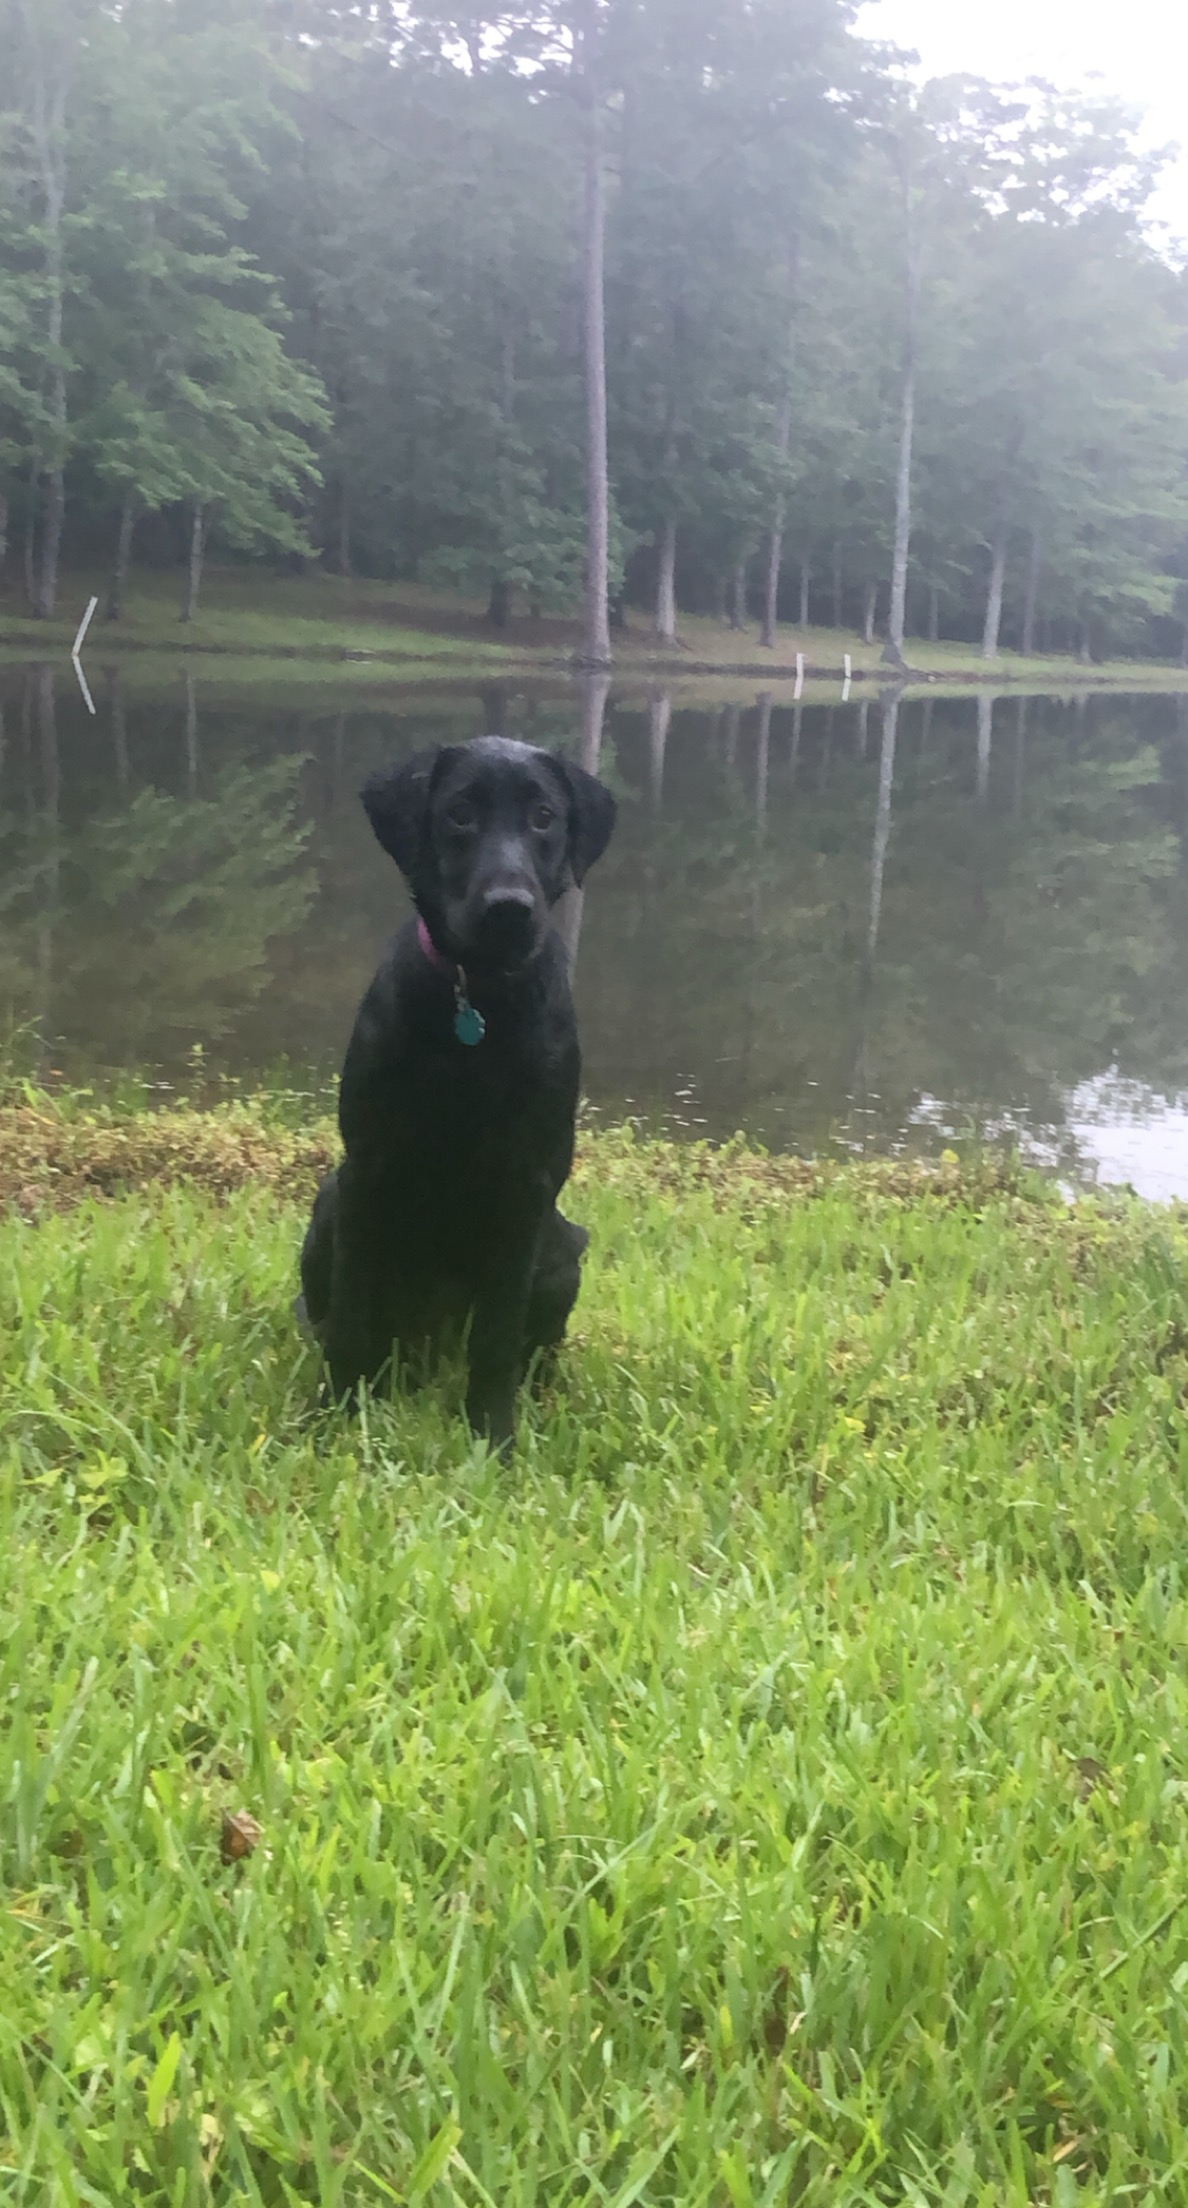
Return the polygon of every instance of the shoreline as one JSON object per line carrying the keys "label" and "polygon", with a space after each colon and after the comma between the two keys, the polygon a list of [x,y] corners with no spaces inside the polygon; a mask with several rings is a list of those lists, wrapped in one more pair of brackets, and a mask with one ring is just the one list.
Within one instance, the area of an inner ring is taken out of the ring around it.
{"label": "shoreline", "polygon": [[[46,1088],[0,1075],[0,1220],[9,1211],[31,1220],[86,1202],[183,1187],[222,1199],[244,1190],[273,1194],[281,1201],[308,1202],[322,1174],[340,1160],[341,1146],[329,1094],[241,1089],[204,1103],[178,1098],[159,1103],[127,1093],[106,1099],[92,1088]],[[1117,1218],[1134,1206],[1172,1221],[1188,1214],[1188,1206],[1142,1198],[1127,1187],[1111,1185],[1072,1192],[1012,1152],[944,1152],[938,1157],[843,1159],[768,1152],[739,1133],[724,1142],[704,1138],[683,1142],[623,1122],[580,1125],[571,1189],[592,1185],[605,1170],[630,1181],[642,1198],[708,1194],[715,1205],[772,1210],[839,1193],[905,1210],[932,1202],[974,1204],[999,1198],[1024,1207]]]}
{"label": "shoreline", "polygon": [[[583,673],[576,624],[560,617],[522,618],[508,635],[491,631],[478,605],[421,587],[323,576],[252,575],[226,568],[211,570],[195,621],[182,627],[175,610],[171,577],[140,574],[121,624],[94,623],[83,646],[83,666],[97,670],[144,670],[156,657],[164,669],[199,661],[223,668],[239,660],[250,680],[265,666],[324,670],[326,680],[516,684],[577,682]],[[1125,691],[1188,692],[1188,669],[1157,661],[1110,661],[1092,665],[1058,655],[1024,658],[1010,651],[987,663],[970,647],[910,640],[913,649],[902,670],[881,663],[881,640],[867,646],[855,632],[785,627],[770,655],[707,616],[688,616],[673,647],[655,644],[642,625],[619,638],[607,677],[615,691],[732,684],[785,694],[797,681],[796,653],[803,653],[804,684],[835,689],[847,680],[864,697],[890,689],[927,695],[982,690],[1011,693]],[[59,617],[42,624],[20,609],[0,607],[0,666],[62,662],[66,672],[79,621],[101,577],[65,577]]]}

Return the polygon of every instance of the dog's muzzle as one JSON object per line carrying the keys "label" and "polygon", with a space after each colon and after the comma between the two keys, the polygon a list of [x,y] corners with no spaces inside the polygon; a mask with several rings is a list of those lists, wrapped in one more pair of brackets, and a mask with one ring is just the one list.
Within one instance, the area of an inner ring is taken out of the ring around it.
{"label": "dog's muzzle", "polygon": [[500,965],[517,963],[529,956],[536,945],[539,929],[536,899],[529,889],[493,888],[485,894],[474,921],[473,932],[476,951],[483,959]]}

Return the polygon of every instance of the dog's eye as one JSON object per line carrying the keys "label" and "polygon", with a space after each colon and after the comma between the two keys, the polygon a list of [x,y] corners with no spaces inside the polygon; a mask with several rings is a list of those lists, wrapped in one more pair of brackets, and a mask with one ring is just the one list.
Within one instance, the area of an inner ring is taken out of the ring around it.
{"label": "dog's eye", "polygon": [[552,826],[556,817],[555,811],[547,803],[540,801],[533,805],[529,814],[531,828],[540,833],[544,833]]}
{"label": "dog's eye", "polygon": [[477,813],[474,803],[465,797],[459,796],[452,800],[448,806],[446,816],[451,826],[460,830],[470,830],[476,825]]}

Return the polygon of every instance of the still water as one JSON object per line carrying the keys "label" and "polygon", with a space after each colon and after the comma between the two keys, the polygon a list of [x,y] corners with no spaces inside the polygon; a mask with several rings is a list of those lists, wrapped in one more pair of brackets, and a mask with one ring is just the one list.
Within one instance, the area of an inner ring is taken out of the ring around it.
{"label": "still water", "polygon": [[[927,1150],[970,1138],[1014,1142],[1068,1174],[1126,1180],[1152,1196],[1188,1195],[1188,698],[1016,699],[792,706],[750,694],[724,706],[610,699],[599,768],[621,800],[618,834],[585,894],[576,977],[589,1099],[598,1111],[719,1138],[741,1128],[773,1147],[817,1152]],[[536,743],[577,745],[577,696],[444,690],[377,701],[316,691],[231,690],[200,667],[156,689],[101,675],[90,718],[68,669],[0,669],[0,1051],[75,1079],[151,1067],[163,1081],[192,1085],[196,1069],[316,1080],[333,1075],[381,941],[407,909],[397,873],[374,843],[355,793],[371,767],[433,741],[457,741],[492,725]]]}

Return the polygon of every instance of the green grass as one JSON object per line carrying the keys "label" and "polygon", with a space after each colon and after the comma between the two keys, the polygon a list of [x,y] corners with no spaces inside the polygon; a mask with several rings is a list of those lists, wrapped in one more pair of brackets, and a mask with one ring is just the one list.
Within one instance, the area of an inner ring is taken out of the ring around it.
{"label": "green grass", "polygon": [[[441,625],[442,602],[436,594],[414,588],[318,575],[304,578],[212,564],[204,580],[197,615],[186,625],[178,619],[179,571],[137,571],[130,587],[125,615],[118,624],[107,624],[99,607],[84,645],[85,662],[96,666],[123,654],[164,653],[253,655],[339,661],[343,655],[368,655],[349,666],[365,676],[370,658],[382,661],[388,674],[403,661],[415,662],[421,675],[511,664],[514,656],[484,633],[466,633],[463,606],[452,601],[456,629]],[[56,620],[35,621],[13,600],[0,614],[0,645],[16,655],[50,646],[68,651],[92,593],[103,595],[106,585],[101,573],[71,573],[63,578]]]}
{"label": "green grass", "polygon": [[[0,1111],[0,1698],[0,2195],[6,2204],[296,2202],[514,2208],[1166,2202],[1188,2199],[1188,1448],[1188,1231],[1179,1216],[1120,1201],[1075,1207],[1006,1170],[814,1169],[588,1136],[570,1207],[595,1235],[577,1328],[558,1380],[505,1468],[467,1440],[456,1375],[351,1425],[309,1410],[316,1376],[289,1314],[303,1191],[322,1148],[242,1108],[213,1121],[94,1118],[35,1099]],[[261,1845],[229,1866],[219,1852],[224,1811],[255,1816]]]}
{"label": "green grass", "polygon": [[[558,673],[580,649],[581,631],[575,618],[515,619],[501,638],[486,624],[482,602],[414,583],[339,577],[313,569],[304,576],[270,574],[263,569],[213,564],[206,571],[197,615],[189,625],[178,621],[179,569],[134,571],[124,619],[113,626],[96,614],[84,651],[89,666],[151,659],[157,669],[180,653],[234,659],[240,674],[280,682],[293,678],[295,660],[309,679],[372,688],[381,683]],[[868,646],[852,631],[783,626],[773,652],[759,648],[755,621],[737,633],[708,616],[681,616],[677,647],[657,645],[645,611],[633,609],[628,631],[614,638],[615,667],[622,684],[732,682],[791,679],[799,650],[827,687],[806,692],[810,700],[834,696],[847,651],[858,683],[885,682],[880,643]],[[930,688],[965,690],[973,681],[997,687],[1068,690],[1086,686],[1175,689],[1188,685],[1188,672],[1170,665],[1123,660],[1086,668],[1067,656],[1027,657],[1006,649],[989,664],[972,645],[934,644],[912,637],[906,648],[912,671]],[[104,598],[107,578],[99,571],[64,575],[56,621],[36,623],[14,596],[0,607],[0,659],[68,650],[92,591]]]}

